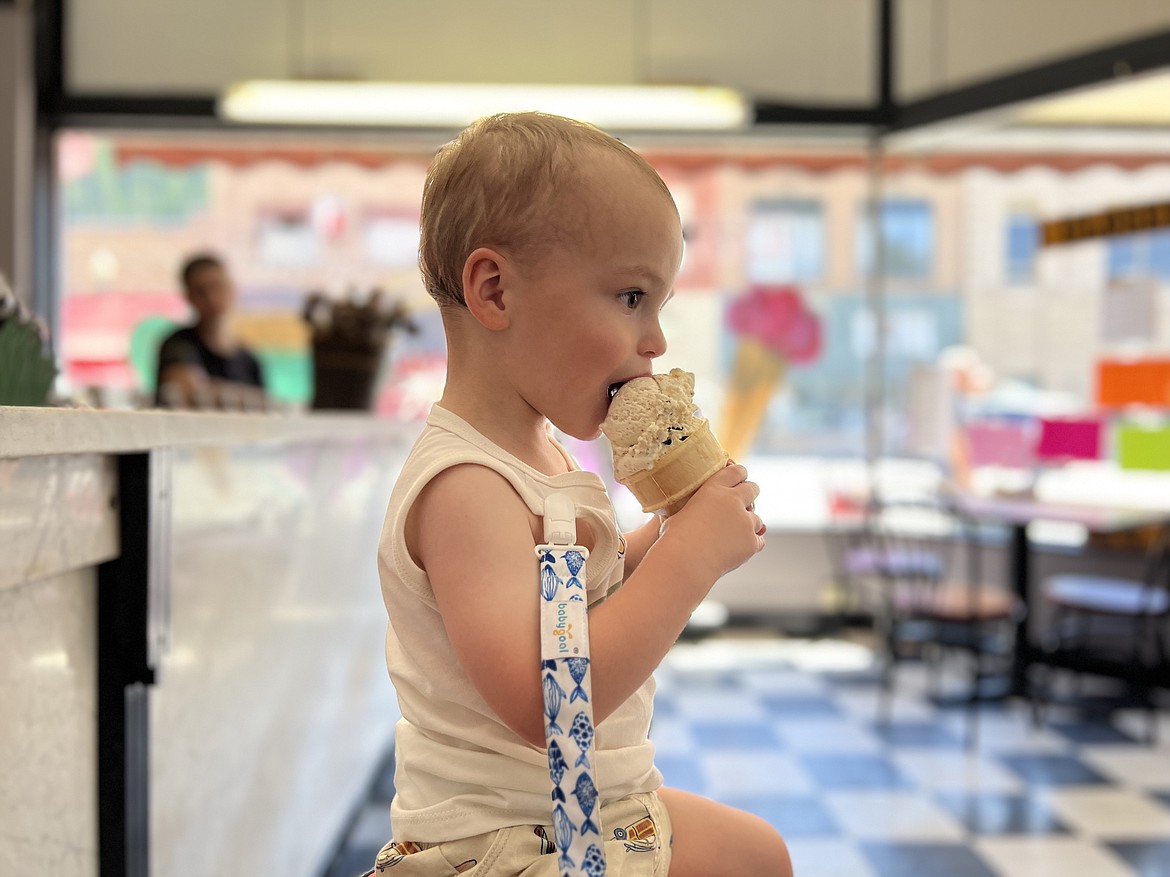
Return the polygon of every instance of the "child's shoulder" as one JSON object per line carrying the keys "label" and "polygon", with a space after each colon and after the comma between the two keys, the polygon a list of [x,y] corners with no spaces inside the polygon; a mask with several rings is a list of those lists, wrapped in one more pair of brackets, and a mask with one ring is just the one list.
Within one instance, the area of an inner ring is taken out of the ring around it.
{"label": "child's shoulder", "polygon": [[429,416],[423,429],[417,437],[409,453],[404,469],[450,465],[463,462],[496,460],[499,456],[479,432],[456,415],[435,406]]}
{"label": "child's shoulder", "polygon": [[415,441],[397,477],[393,501],[410,503],[424,487],[438,475],[470,464],[481,471],[493,470],[493,477],[513,481],[515,475],[505,459],[471,427],[455,416],[436,408]]}

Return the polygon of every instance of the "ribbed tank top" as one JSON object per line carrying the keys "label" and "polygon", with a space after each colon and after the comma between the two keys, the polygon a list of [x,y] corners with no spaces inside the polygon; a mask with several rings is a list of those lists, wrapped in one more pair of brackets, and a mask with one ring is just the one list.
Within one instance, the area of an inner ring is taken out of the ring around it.
{"label": "ribbed tank top", "polygon": [[[592,605],[622,581],[624,545],[603,481],[595,474],[580,470],[558,443],[574,471],[548,477],[493,443],[458,416],[436,404],[400,473],[390,500],[378,552],[382,594],[389,617],[385,656],[402,715],[395,728],[396,768],[391,818],[395,839],[438,843],[518,824],[548,824],[552,815],[547,754],[519,737],[497,717],[463,671],[446,632],[426,573],[409,557],[404,534],[407,513],[425,485],[445,468],[468,463],[489,467],[507,479],[533,514],[542,515],[546,495],[568,489],[576,502],[578,518],[587,521],[596,539],[587,562],[588,599]],[[658,788],[663,780],[653,763],[653,748],[648,738],[654,687],[652,677],[596,728],[596,782],[602,803]],[[534,612],[540,595],[534,554],[532,599]]]}

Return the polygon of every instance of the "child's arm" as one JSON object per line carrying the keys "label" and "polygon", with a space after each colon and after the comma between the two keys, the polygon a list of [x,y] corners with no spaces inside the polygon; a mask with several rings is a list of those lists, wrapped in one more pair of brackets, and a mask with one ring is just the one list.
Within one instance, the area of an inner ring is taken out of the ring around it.
{"label": "child's arm", "polygon": [[[534,547],[541,539],[540,524],[505,479],[486,467],[463,465],[446,470],[431,481],[416,501],[407,523],[407,541],[417,561],[427,572],[448,634],[461,665],[487,703],[511,729],[533,746],[544,747],[545,738],[539,668],[539,595]],[[760,520],[745,508],[759,494],[742,467],[734,465],[713,476],[671,521],[621,589],[590,612],[590,624],[594,720],[599,723],[616,709],[651,675],[715,580],[757,552],[763,545]]]}
{"label": "child's arm", "polygon": [[742,564],[763,548],[765,528],[760,518],[747,508],[760,495],[758,486],[746,480],[746,468],[733,464],[712,475],[681,509],[664,520],[661,536],[648,549],[641,563],[617,592],[589,612],[595,720],[599,721],[621,705],[653,672],[683,630],[693,612],[719,578]]}
{"label": "child's arm", "polygon": [[509,728],[533,745],[544,745],[543,708],[540,682],[539,591],[535,545],[544,539],[533,532],[535,519],[514,489],[499,473],[479,465],[459,465],[434,476],[417,498],[407,519],[406,538],[415,561],[426,570],[446,631],[461,665],[480,694]]}
{"label": "child's arm", "polygon": [[624,558],[624,575],[628,578],[637,568],[646,554],[659,537],[662,525],[662,518],[654,514],[644,525],[623,534],[626,541],[626,550]]}

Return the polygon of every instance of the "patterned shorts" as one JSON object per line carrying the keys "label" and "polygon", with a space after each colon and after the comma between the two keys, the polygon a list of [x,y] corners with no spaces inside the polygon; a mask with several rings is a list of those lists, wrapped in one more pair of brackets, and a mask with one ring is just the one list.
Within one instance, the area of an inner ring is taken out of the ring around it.
{"label": "patterned shorts", "polygon": [[[468,877],[558,877],[561,873],[550,826],[523,825],[511,827],[460,840],[433,844],[391,840],[377,855],[374,877],[451,877],[462,874]],[[605,850],[608,877],[666,877],[670,863],[671,824],[667,810],[656,793],[632,795],[602,807],[600,812],[601,824],[606,837]]]}

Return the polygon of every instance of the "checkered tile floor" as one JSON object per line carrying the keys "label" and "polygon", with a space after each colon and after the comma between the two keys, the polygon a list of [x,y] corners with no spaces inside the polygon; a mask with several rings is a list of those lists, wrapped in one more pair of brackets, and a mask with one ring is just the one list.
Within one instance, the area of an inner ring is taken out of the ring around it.
{"label": "checkered tile floor", "polygon": [[[845,642],[723,637],[675,646],[661,668],[652,735],[666,782],[757,813],[776,824],[789,843],[798,877],[903,877],[914,874],[959,877],[1170,877],[1170,714],[1162,710],[1156,745],[1147,744],[1146,713],[1119,711],[1095,720],[1053,710],[1042,727],[1033,726],[1027,708],[1018,704],[982,710],[977,747],[965,746],[965,711],[935,708],[928,697],[925,669],[912,663],[901,670],[889,725],[878,725],[876,670],[868,648]],[[389,836],[388,803],[392,790],[384,780],[351,830],[343,852],[325,877],[356,877]]]}

